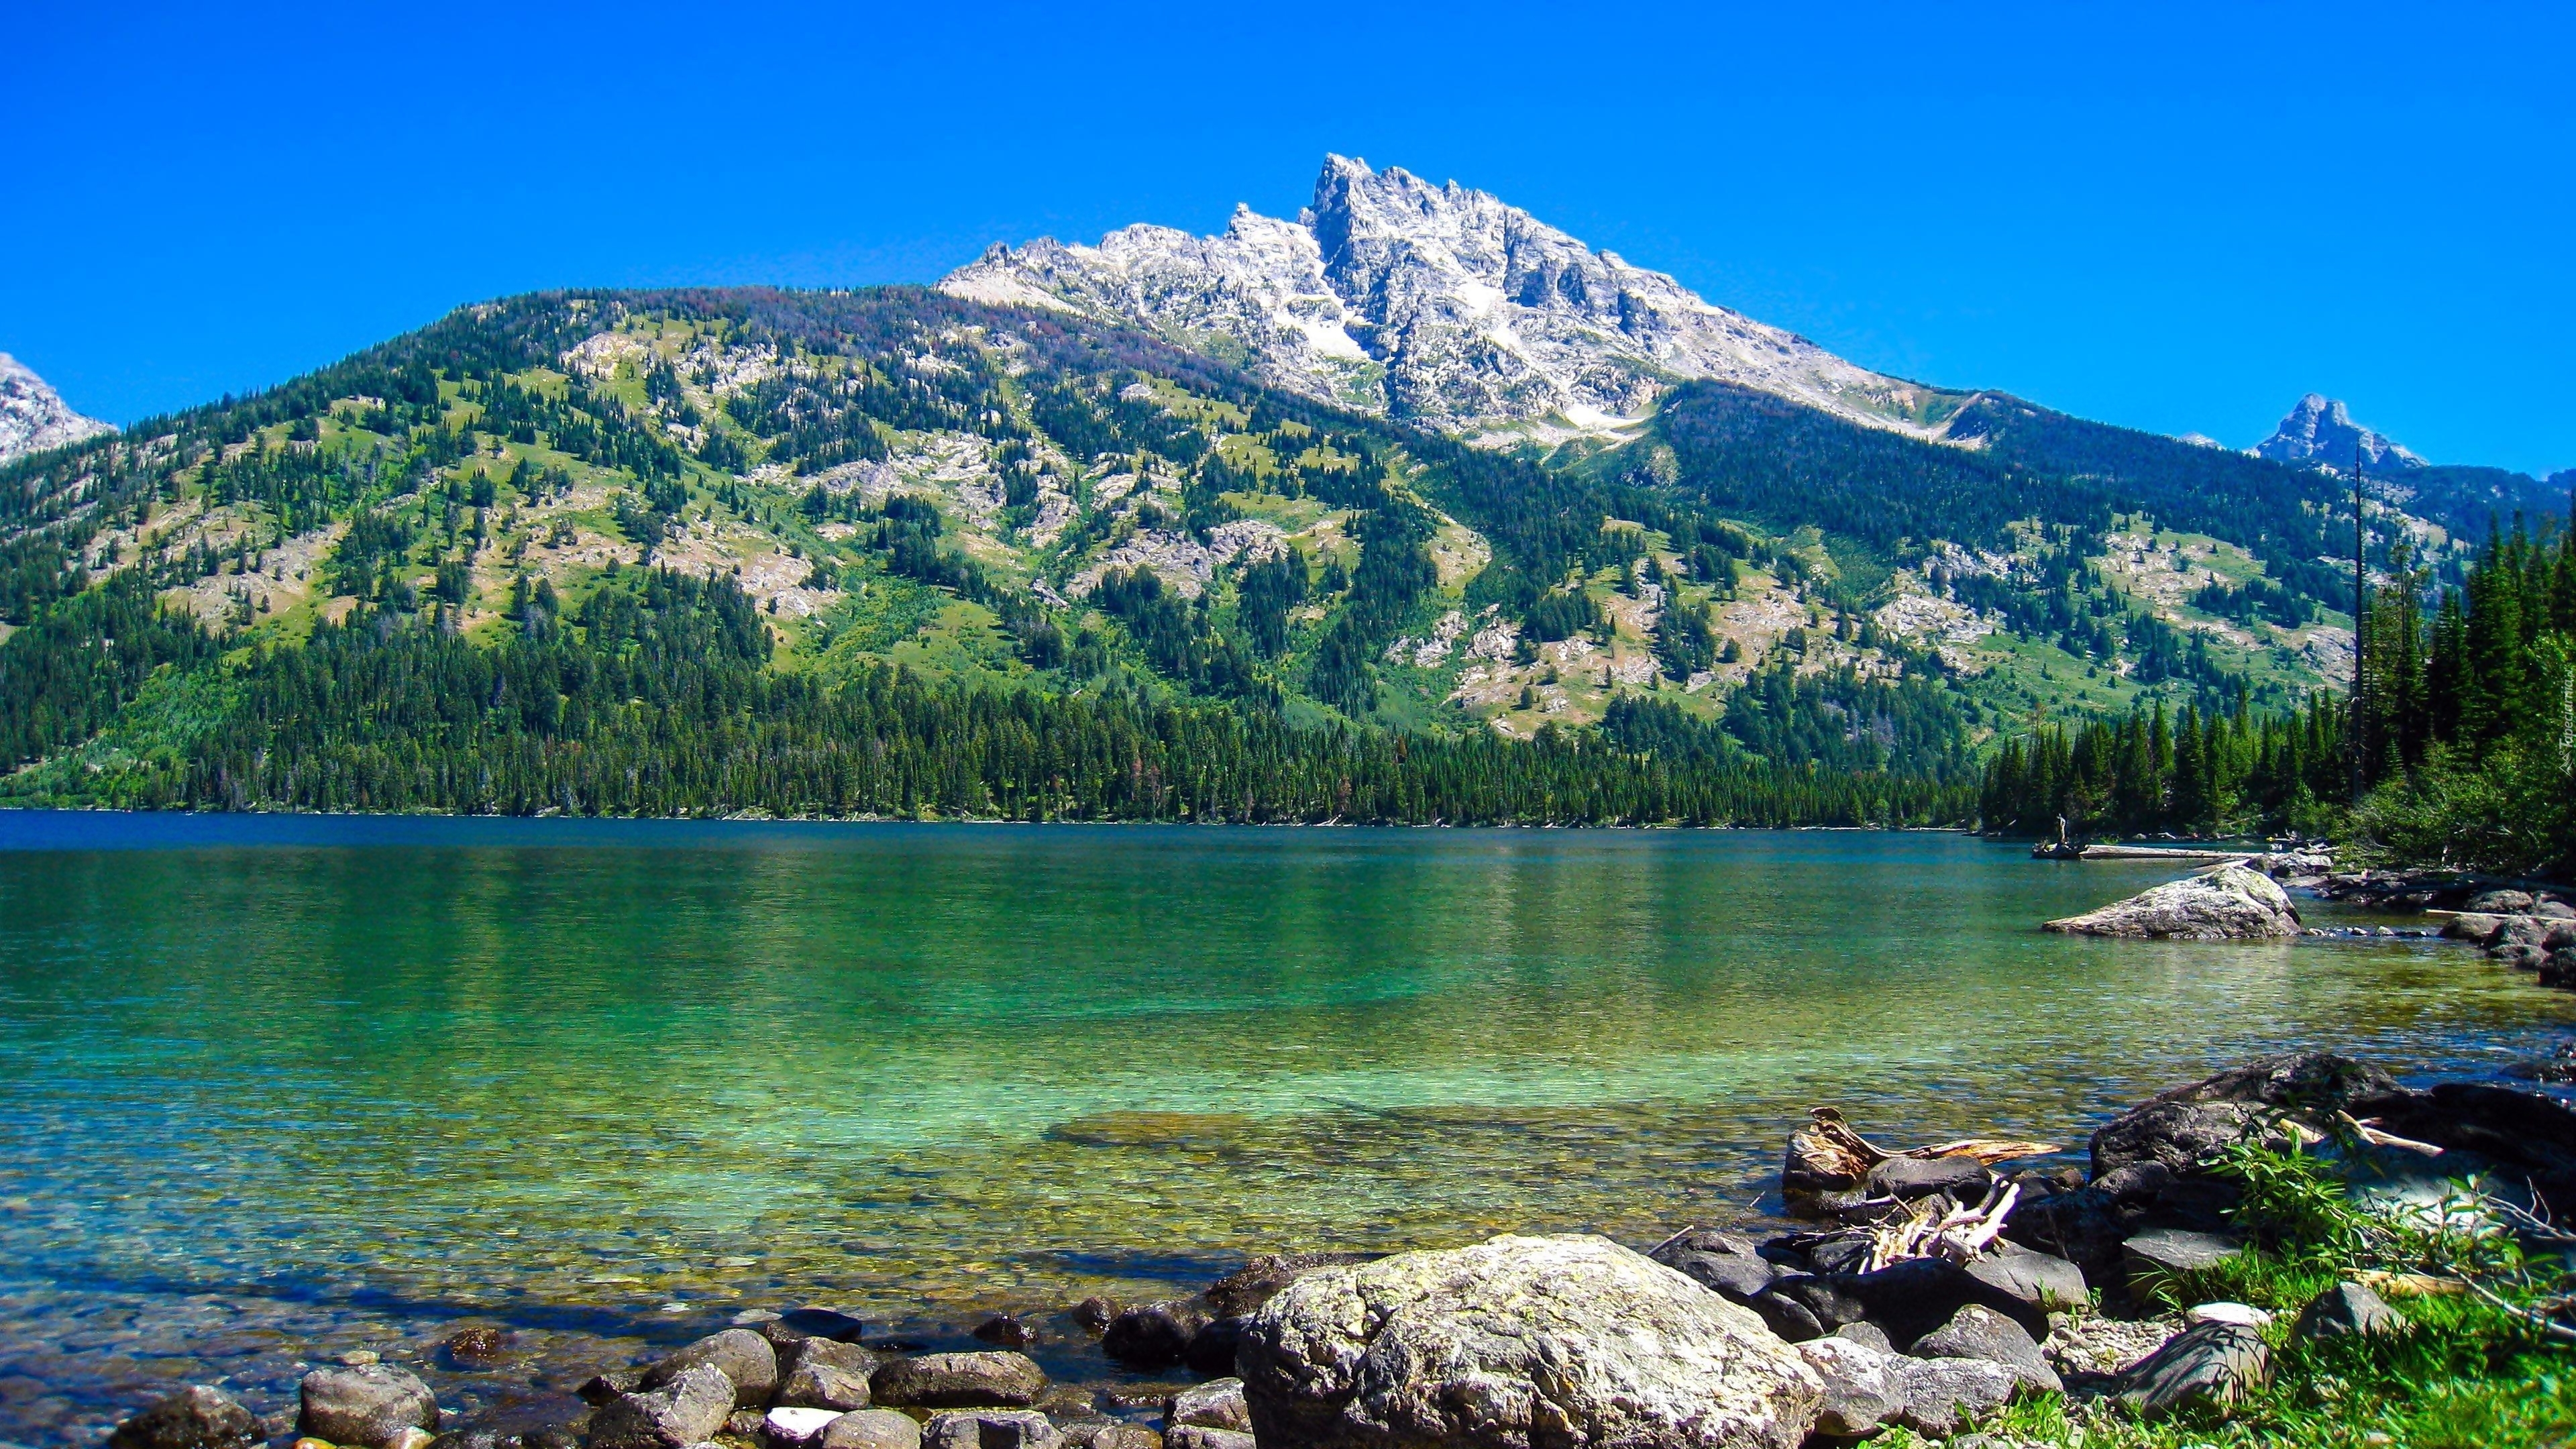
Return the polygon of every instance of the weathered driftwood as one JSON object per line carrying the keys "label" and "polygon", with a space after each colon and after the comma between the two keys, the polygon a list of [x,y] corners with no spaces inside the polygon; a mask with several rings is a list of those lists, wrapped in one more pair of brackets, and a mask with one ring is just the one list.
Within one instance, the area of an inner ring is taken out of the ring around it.
{"label": "weathered driftwood", "polygon": [[1901,1214],[1871,1229],[1871,1249],[1864,1271],[1874,1271],[1913,1258],[1936,1257],[1964,1265],[1989,1249],[2002,1232],[2020,1191],[2018,1185],[1998,1179],[1974,1208],[1957,1204],[1943,1194],[1935,1194],[1911,1205],[1890,1204],[1902,1208]]}

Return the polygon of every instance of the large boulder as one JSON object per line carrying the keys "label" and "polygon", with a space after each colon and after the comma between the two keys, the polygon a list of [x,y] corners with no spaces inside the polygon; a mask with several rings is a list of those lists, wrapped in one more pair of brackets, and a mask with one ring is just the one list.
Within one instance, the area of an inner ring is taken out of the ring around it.
{"label": "large boulder", "polygon": [[1239,1357],[1253,1430],[1263,1443],[1307,1449],[1524,1449],[1562,1445],[1616,1445],[1628,1449],[1794,1449],[1810,1430],[1824,1394],[1817,1375],[1750,1312],[1708,1292],[1681,1274],[1597,1236],[1500,1237],[1462,1249],[1410,1253],[1306,1275],[1284,1289],[1254,1317]]}
{"label": "large boulder", "polygon": [[592,1449],[681,1449],[706,1441],[725,1426],[734,1406],[736,1386],[715,1366],[701,1362],[683,1370],[657,1388],[618,1395],[599,1405],[590,1416],[585,1443]]}
{"label": "large boulder", "polygon": [[2166,884],[2085,914],[2046,922],[2048,931],[2099,936],[2189,940],[2274,939],[2298,936],[2303,928],[2299,914],[2280,886],[2267,876],[2238,865],[2228,866]]}
{"label": "large boulder", "polygon": [[654,1390],[675,1380],[681,1374],[700,1365],[716,1367],[734,1387],[736,1407],[757,1408],[766,1406],[779,1377],[776,1350],[769,1339],[749,1328],[731,1328],[692,1342],[654,1365],[643,1377],[642,1387]]}
{"label": "large boulder", "polygon": [[359,1366],[320,1368],[305,1375],[301,1382],[297,1434],[345,1446],[389,1446],[411,1429],[436,1430],[440,1415],[434,1394],[420,1379],[406,1370],[379,1363]]}
{"label": "large boulder", "polygon": [[1841,1336],[1831,1336],[1800,1343],[1797,1349],[1824,1384],[1824,1397],[1813,1426],[1816,1433],[1837,1438],[1856,1438],[1873,1434],[1904,1406],[1903,1388],[1891,1353]]}
{"label": "large boulder", "polygon": [[1047,1383],[1043,1370],[1025,1355],[1010,1350],[966,1353],[939,1353],[888,1362],[876,1369],[871,1380],[871,1393],[876,1403],[900,1407],[953,1408],[992,1406],[1020,1408],[1033,1404]]}
{"label": "large boulder", "polygon": [[109,1449],[247,1449],[264,1437],[259,1419],[233,1397],[209,1386],[192,1386],[160,1400],[122,1424],[108,1438]]}

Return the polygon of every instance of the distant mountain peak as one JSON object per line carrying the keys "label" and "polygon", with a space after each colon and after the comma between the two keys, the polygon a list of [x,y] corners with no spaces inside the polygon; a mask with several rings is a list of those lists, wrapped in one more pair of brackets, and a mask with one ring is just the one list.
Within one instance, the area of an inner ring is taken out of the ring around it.
{"label": "distant mountain peak", "polygon": [[2422,457],[2353,420],[2345,402],[2310,392],[2298,401],[2268,438],[2253,448],[2255,455],[2294,465],[2321,466],[2337,472],[2349,471],[2357,450],[2365,469],[2415,469],[2429,466]]}
{"label": "distant mountain peak", "polygon": [[1057,309],[1140,326],[1243,364],[1270,382],[1328,401],[1448,430],[1487,434],[1614,433],[1643,420],[1673,385],[1715,379],[1793,399],[1872,426],[1937,437],[1943,393],[1859,368],[1800,337],[1706,302],[1669,275],[1634,267],[1479,191],[1333,153],[1325,158],[1309,203],[1294,220],[1271,219],[1239,204],[1223,233],[1208,238],[1150,224],[1125,227],[1086,247],[1042,238],[1017,249],[998,245],[940,282],[941,291],[981,302]]}
{"label": "distant mountain peak", "polygon": [[113,430],[110,425],[81,415],[69,407],[40,376],[5,352],[0,352],[0,465],[25,455],[58,447]]}

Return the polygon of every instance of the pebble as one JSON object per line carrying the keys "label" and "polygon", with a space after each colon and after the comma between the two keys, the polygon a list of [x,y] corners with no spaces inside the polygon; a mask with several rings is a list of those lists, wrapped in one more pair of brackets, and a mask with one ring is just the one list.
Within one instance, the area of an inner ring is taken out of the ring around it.
{"label": "pebble", "polygon": [[2258,1329],[2272,1322],[2274,1315],[2267,1311],[2241,1303],[2221,1301],[2197,1305],[2188,1310],[2186,1317],[2191,1323],[2223,1323]]}

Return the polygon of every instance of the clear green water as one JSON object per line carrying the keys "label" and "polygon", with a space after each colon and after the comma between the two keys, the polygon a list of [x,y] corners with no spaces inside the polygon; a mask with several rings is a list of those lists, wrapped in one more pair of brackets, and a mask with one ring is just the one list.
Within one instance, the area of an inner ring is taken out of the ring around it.
{"label": "clear green water", "polygon": [[[562,1389],[592,1368],[758,1308],[823,1302],[940,1342],[984,1307],[1054,1308],[1090,1292],[1152,1296],[1274,1247],[1436,1245],[1507,1228],[1594,1228],[1632,1242],[1753,1212],[1788,1126],[1819,1100],[1896,1139],[1997,1131],[2076,1143],[2101,1113],[2152,1090],[2268,1047],[2334,1043],[2413,1070],[2483,1068],[2567,1020],[2570,1000],[2452,946],[2326,942],[2270,946],[2101,943],[2042,936],[2035,925],[2171,876],[2153,864],[2050,865],[1959,836],[1840,833],[1434,832],[0,816],[0,1443],[69,1440],[177,1379],[227,1377],[260,1407],[288,1402],[298,1361],[363,1345],[406,1357],[466,1318],[521,1327],[523,1356],[506,1374],[438,1377],[450,1402],[487,1406]],[[1092,1373],[1071,1341],[1045,1349],[1064,1374]]]}

